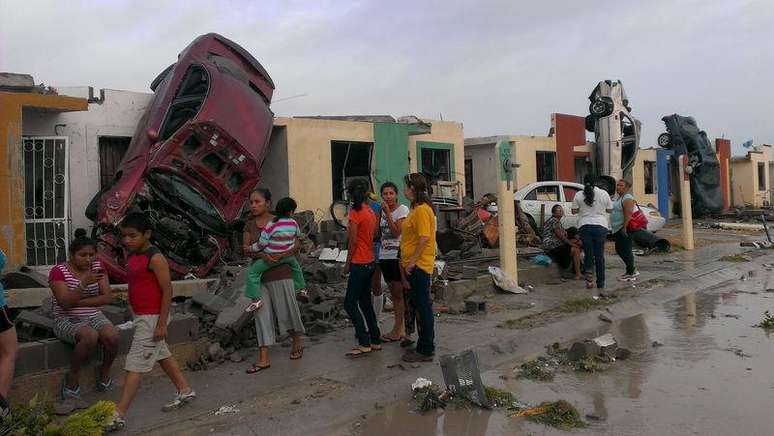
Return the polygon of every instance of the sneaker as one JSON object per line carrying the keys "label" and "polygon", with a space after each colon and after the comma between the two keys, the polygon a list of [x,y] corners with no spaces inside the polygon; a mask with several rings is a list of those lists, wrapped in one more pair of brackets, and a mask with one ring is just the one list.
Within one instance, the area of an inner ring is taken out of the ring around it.
{"label": "sneaker", "polygon": [[99,392],[109,392],[114,390],[115,384],[112,378],[108,378],[107,381],[102,381],[100,368],[95,368],[96,390]]}
{"label": "sneaker", "polygon": [[67,387],[67,377],[65,376],[62,381],[61,388],[61,396],[62,400],[66,400],[70,398],[75,399],[80,399],[81,395],[80,386],[76,387],[75,389],[71,389]]}
{"label": "sneaker", "polygon": [[1,395],[0,396],[0,422],[2,422],[6,417],[10,415],[10,406],[6,399]]}
{"label": "sneaker", "polygon": [[194,399],[195,399],[196,395],[195,390],[190,390],[190,392],[183,394],[178,392],[172,402],[167,404],[162,407],[162,412],[169,412],[177,409],[183,406]]}
{"label": "sneaker", "polygon": [[620,282],[621,281],[635,281],[640,274],[638,271],[633,272],[635,273],[629,274],[625,274],[619,277]]}
{"label": "sneaker", "polygon": [[432,362],[434,357],[433,354],[428,355],[420,353],[415,350],[409,350],[403,355],[402,360],[411,363]]}
{"label": "sneaker", "polygon": [[118,431],[124,428],[126,424],[126,420],[117,413],[119,412],[114,412],[112,419],[104,428],[105,432],[109,432]]}

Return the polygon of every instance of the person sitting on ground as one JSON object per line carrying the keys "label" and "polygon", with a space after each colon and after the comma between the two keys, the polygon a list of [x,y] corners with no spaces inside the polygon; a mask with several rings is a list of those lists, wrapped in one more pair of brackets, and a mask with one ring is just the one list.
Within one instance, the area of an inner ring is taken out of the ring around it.
{"label": "person sitting on ground", "polygon": [[295,250],[296,245],[300,232],[299,226],[292,217],[297,207],[296,203],[292,198],[286,197],[278,201],[275,211],[276,215],[272,221],[264,228],[258,241],[249,246],[253,252],[263,252],[269,256],[267,260],[259,258],[249,267],[247,277],[245,293],[247,297],[253,299],[252,311],[261,307],[261,275],[277,263],[285,263],[291,267],[297,292],[305,288],[305,284],[302,271],[298,259],[294,256],[287,256],[279,257],[284,254]]}
{"label": "person sitting on ground", "polygon": [[49,273],[49,285],[53,294],[52,311],[54,318],[54,335],[62,341],[75,346],[72,357],[70,370],[65,374],[60,390],[62,401],[71,398],[80,399],[80,387],[79,383],[81,366],[88,360],[99,344],[103,347],[102,365],[96,369],[96,389],[101,392],[111,390],[116,386],[110,376],[111,367],[117,353],[119,336],[113,325],[98,308],[110,304],[113,299],[107,276],[103,271],[102,264],[96,260],[96,242],[86,237],[86,230],[78,229],[69,247],[69,259],[64,263],[56,265]]}
{"label": "person sitting on ground", "polygon": [[168,346],[166,340],[173,292],[168,261],[158,248],[151,244],[151,229],[149,219],[141,212],[134,212],[125,216],[119,225],[124,244],[129,252],[126,262],[128,293],[128,300],[134,314],[134,331],[131,345],[125,361],[126,374],[120,400],[117,404],[111,422],[105,427],[108,432],[122,429],[126,423],[126,414],[138,391],[142,375],[151,372],[157,361],[167,376],[177,388],[177,392],[173,400],[162,407],[162,412],[169,412],[186,405],[196,398],[196,393],[189,385]]}
{"label": "person sitting on ground", "polygon": [[577,229],[573,228],[565,230],[561,222],[564,212],[561,205],[557,204],[552,207],[551,211],[552,215],[544,224],[541,232],[542,236],[542,247],[546,254],[556,262],[563,273],[572,265],[575,279],[579,280],[583,278],[581,271],[581,242],[577,236]]}

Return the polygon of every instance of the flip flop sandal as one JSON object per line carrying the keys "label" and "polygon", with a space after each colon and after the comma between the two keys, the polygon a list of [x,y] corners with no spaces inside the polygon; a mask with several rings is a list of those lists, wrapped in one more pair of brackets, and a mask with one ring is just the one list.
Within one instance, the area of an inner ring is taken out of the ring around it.
{"label": "flip flop sandal", "polygon": [[381,339],[383,343],[397,342],[401,340],[400,338],[394,338],[384,335]]}
{"label": "flip flop sandal", "polygon": [[297,360],[302,358],[303,357],[303,353],[304,347],[302,347],[298,350],[294,351],[291,352],[290,356],[290,360]]}
{"label": "flip flop sandal", "polygon": [[251,367],[246,370],[247,375],[248,374],[254,374],[262,371],[267,369],[271,367],[271,365],[268,365],[262,366],[258,364],[253,364]]}
{"label": "flip flop sandal", "polygon": [[372,352],[371,348],[370,347],[365,350],[361,348],[354,348],[345,354],[346,357],[353,358],[357,358],[362,357]]}
{"label": "flip flop sandal", "polygon": [[378,344],[372,344],[371,346],[371,350],[374,351],[381,351],[383,349],[382,345]]}

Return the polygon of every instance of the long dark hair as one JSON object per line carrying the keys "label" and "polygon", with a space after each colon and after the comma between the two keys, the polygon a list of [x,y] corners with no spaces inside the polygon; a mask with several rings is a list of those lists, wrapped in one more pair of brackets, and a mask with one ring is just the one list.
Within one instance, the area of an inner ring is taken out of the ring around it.
{"label": "long dark hair", "polygon": [[366,181],[362,179],[353,179],[349,184],[347,188],[348,194],[353,204],[353,207],[356,211],[360,211],[367,198],[367,193],[370,187]]}
{"label": "long dark hair", "polygon": [[260,187],[255,189],[254,189],[251,194],[256,193],[262,197],[267,203],[271,203],[272,199],[271,191],[269,189]]}
{"label": "long dark hair", "polygon": [[380,194],[383,194],[385,189],[392,188],[397,195],[398,193],[398,189],[396,184],[390,181],[386,181],[381,185],[380,190]]}
{"label": "long dark hair", "polygon": [[92,239],[87,237],[87,232],[83,229],[79,228],[74,231],[74,240],[70,242],[69,248],[69,252],[72,256],[77,252],[83,248],[87,247],[91,247],[97,250],[97,242]]}
{"label": "long dark hair", "polygon": [[432,203],[430,197],[430,193],[426,179],[422,174],[416,173],[412,173],[404,176],[404,182],[407,186],[411,187],[414,193],[414,198],[412,201],[412,208],[424,203],[432,208]]}
{"label": "long dark hair", "polygon": [[278,201],[275,209],[275,217],[272,222],[276,222],[282,218],[289,218],[291,214],[297,209],[297,204],[295,200],[289,197],[285,197]]}
{"label": "long dark hair", "polygon": [[595,178],[592,174],[587,174],[584,178],[584,183],[583,181],[584,187],[583,191],[584,193],[584,201],[588,206],[592,206],[595,198],[595,194],[594,190],[595,186]]}

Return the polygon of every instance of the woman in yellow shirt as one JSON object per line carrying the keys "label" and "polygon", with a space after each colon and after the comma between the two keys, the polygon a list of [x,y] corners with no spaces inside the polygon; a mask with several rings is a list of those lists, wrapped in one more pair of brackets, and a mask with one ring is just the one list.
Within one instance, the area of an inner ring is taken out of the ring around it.
{"label": "woman in yellow shirt", "polygon": [[411,209],[403,224],[401,232],[400,249],[401,270],[406,282],[404,285],[411,289],[409,295],[415,309],[418,323],[418,339],[416,349],[407,351],[403,356],[403,360],[409,362],[432,362],[434,354],[434,321],[430,291],[430,283],[434,267],[436,252],[436,219],[431,202],[427,182],[423,175],[416,173],[411,173],[404,178],[405,185],[404,194],[411,202]]}

